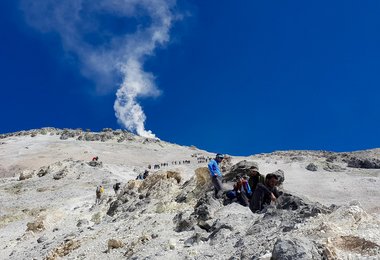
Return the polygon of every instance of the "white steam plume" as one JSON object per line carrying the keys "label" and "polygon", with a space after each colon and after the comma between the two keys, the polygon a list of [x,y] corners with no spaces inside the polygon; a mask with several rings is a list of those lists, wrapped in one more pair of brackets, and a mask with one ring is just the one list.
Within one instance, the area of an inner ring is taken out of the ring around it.
{"label": "white steam plume", "polygon": [[[21,0],[21,7],[29,24],[45,33],[58,33],[67,52],[76,55],[81,65],[81,73],[96,82],[98,90],[103,92],[113,89],[118,82],[122,81],[116,95],[114,106],[115,113],[119,123],[128,129],[144,137],[156,137],[151,131],[145,130],[144,124],[146,117],[142,108],[138,101],[139,97],[157,97],[160,93],[154,82],[154,76],[144,70],[143,66],[145,57],[153,54],[156,47],[169,41],[169,31],[173,22],[176,18],[172,11],[176,0],[66,0],[62,1],[50,0]],[[125,25],[127,29],[119,28],[120,24]]]}

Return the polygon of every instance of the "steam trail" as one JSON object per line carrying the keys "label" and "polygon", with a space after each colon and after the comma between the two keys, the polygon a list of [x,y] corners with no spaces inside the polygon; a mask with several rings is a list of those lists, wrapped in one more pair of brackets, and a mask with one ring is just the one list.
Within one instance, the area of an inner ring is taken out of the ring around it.
{"label": "steam trail", "polygon": [[[117,91],[114,106],[115,114],[120,124],[127,129],[145,137],[156,137],[151,131],[145,129],[144,125],[146,118],[144,111],[137,100],[142,97],[157,97],[160,93],[154,82],[154,77],[151,73],[144,71],[143,66],[146,57],[154,54],[154,51],[158,45],[163,45],[169,41],[169,31],[173,22],[176,18],[171,10],[175,4],[175,0],[104,0],[100,1],[86,0],[67,0],[63,1],[49,0],[21,0],[21,7],[25,14],[26,20],[30,25],[45,33],[58,33],[67,52],[76,55],[81,65],[81,71],[83,75],[94,80],[97,84],[98,91],[103,92],[112,90],[121,79],[121,83]],[[112,22],[117,25],[125,24],[128,30],[114,31],[118,26],[112,26]],[[105,27],[109,21],[111,25]]]}

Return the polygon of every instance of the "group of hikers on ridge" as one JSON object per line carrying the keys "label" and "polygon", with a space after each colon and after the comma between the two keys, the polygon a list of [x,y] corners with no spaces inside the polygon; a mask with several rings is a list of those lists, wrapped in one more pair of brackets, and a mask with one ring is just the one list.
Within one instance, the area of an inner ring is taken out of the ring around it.
{"label": "group of hikers on ridge", "polygon": [[[210,159],[208,165],[208,169],[210,173],[211,181],[214,187],[215,197],[219,199],[224,197],[232,201],[236,200],[239,203],[244,206],[249,206],[252,212],[259,212],[267,205],[269,205],[272,201],[276,201],[280,194],[276,187],[278,183],[278,176],[274,174],[267,174],[265,177],[259,173],[256,167],[252,167],[247,174],[241,175],[237,175],[235,178],[235,182],[231,191],[225,191],[222,181],[223,177],[219,165],[226,157],[222,154],[217,153],[214,159]],[[95,204],[99,204],[103,193],[104,193],[104,189],[101,185],[96,188],[96,199]],[[139,180],[145,180],[149,175],[149,171],[145,170],[144,172],[139,174],[136,179]],[[116,196],[118,193],[121,188],[121,183],[119,181],[112,186]],[[92,161],[97,161],[99,157],[95,156]]]}
{"label": "group of hikers on ridge", "polygon": [[222,198],[223,194],[231,200],[236,199],[242,206],[247,206],[255,213],[261,211],[265,206],[270,204],[272,201],[276,201],[280,194],[276,187],[278,182],[278,177],[274,174],[267,174],[265,177],[259,173],[257,169],[255,168],[250,169],[249,176],[246,174],[242,176],[237,175],[235,178],[235,183],[232,190],[225,193],[222,182],[222,176],[219,165],[224,159],[224,154],[216,154],[215,158],[210,160],[208,164],[211,180],[213,184],[216,198]]}

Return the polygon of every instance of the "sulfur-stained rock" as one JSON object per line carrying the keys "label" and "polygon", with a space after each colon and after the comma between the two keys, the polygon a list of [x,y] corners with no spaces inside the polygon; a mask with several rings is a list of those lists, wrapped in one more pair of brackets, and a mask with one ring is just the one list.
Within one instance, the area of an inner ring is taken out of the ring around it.
{"label": "sulfur-stained rock", "polygon": [[124,243],[122,240],[114,239],[109,239],[107,244],[108,246],[107,252],[108,250],[108,253],[111,249],[115,249],[124,247],[125,244]]}

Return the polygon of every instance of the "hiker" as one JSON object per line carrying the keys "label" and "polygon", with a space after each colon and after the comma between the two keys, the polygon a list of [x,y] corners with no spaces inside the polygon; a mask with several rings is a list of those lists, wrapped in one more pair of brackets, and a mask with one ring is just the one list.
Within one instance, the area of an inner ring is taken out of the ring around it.
{"label": "hiker", "polygon": [[104,192],[104,189],[102,185],[101,185],[97,187],[96,192],[96,203],[94,204],[100,204],[101,197]]}
{"label": "hiker", "polygon": [[142,173],[138,174],[138,176],[136,178],[136,180],[143,180],[144,178],[143,173]]}
{"label": "hiker", "polygon": [[147,170],[145,170],[143,174],[143,179],[146,179],[149,175],[149,171]]}
{"label": "hiker", "polygon": [[210,172],[211,179],[215,189],[215,196],[216,198],[220,198],[223,192],[222,177],[221,170],[220,172],[219,164],[223,161],[224,157],[224,155],[222,154],[217,154],[215,158],[210,161],[208,165],[208,168]]}
{"label": "hiker", "polygon": [[239,176],[237,177],[237,181],[234,185],[234,190],[236,194],[236,197],[239,203],[244,206],[249,206],[249,201],[252,195],[252,192],[249,184],[248,181],[249,178],[248,175],[241,176]]}
{"label": "hiker", "polygon": [[97,162],[99,158],[98,157],[98,156],[95,157],[94,158],[93,156],[92,161],[96,161]]}
{"label": "hiker", "polygon": [[256,167],[252,167],[249,171],[249,180],[248,182],[251,188],[252,192],[252,194],[255,190],[259,182],[260,183],[265,184],[265,177],[259,173]]}
{"label": "hiker", "polygon": [[118,182],[114,184],[113,187],[115,194],[116,195],[117,195],[120,188],[121,183],[119,182]]}
{"label": "hiker", "polygon": [[272,202],[270,201],[275,201],[279,197],[279,193],[276,187],[278,181],[278,177],[276,175],[272,174],[267,174],[265,178],[265,184],[259,183],[258,183],[256,188],[254,192],[253,193],[252,198],[250,202],[250,208],[252,212],[256,213],[260,211],[264,208],[264,206],[268,205]]}

